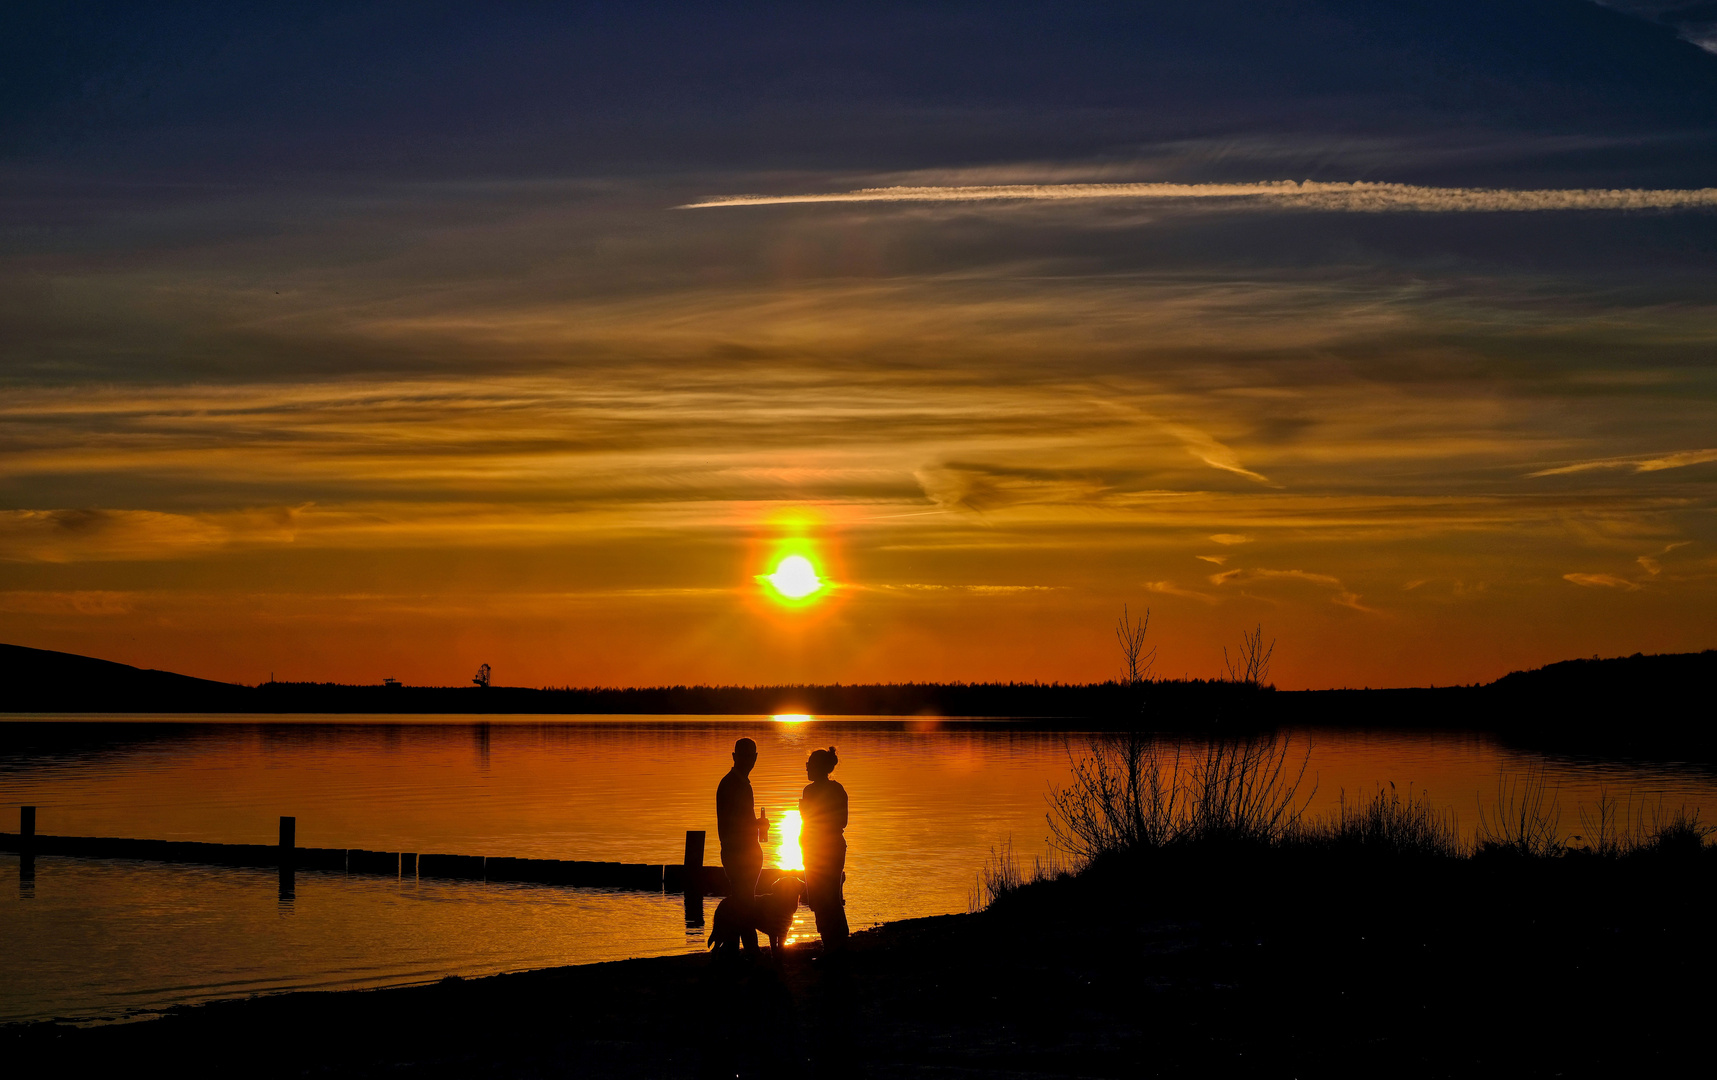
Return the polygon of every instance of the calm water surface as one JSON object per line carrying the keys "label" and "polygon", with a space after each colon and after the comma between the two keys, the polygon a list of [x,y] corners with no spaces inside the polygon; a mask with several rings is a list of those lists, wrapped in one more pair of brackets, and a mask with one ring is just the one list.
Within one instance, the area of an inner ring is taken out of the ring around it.
{"label": "calm water surface", "polygon": [[[387,718],[150,718],[147,724],[56,723],[53,738],[22,743],[0,722],[0,807],[36,805],[39,832],[272,844],[280,814],[295,815],[301,846],[666,863],[678,862],[687,829],[714,831],[713,795],[736,737],[748,734],[761,746],[752,786],[778,826],[768,852],[778,865],[797,866],[794,809],[809,750],[834,743],[842,760],[835,776],[850,792],[848,915],[855,928],[895,919],[964,910],[990,850],[1010,842],[1025,857],[1048,853],[1045,795],[1064,782],[1084,736],[991,724],[854,720],[790,722],[755,717]],[[0,1021],[56,1016],[123,1017],[182,1003],[285,989],[373,986],[702,949],[702,930],[687,930],[679,895],[299,873],[295,900],[278,899],[273,872],[39,857],[34,885],[19,882],[16,857],[0,857],[0,944],[13,970],[0,986]],[[1392,781],[1456,810],[1469,832],[1496,794],[1498,778],[1540,767],[1557,791],[1566,833],[1578,832],[1578,810],[1604,790],[1652,810],[1686,805],[1717,817],[1717,775],[1697,763],[1554,759],[1469,733],[1296,732],[1296,758],[1309,747],[1314,812]],[[802,908],[797,932],[815,934]]]}

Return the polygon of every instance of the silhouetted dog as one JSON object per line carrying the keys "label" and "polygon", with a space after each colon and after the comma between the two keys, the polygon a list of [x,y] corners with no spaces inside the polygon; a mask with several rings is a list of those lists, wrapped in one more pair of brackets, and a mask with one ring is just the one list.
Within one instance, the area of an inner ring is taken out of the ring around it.
{"label": "silhouetted dog", "polygon": [[742,898],[730,896],[723,899],[715,910],[708,943],[708,949],[738,953],[745,931],[754,930],[768,936],[772,958],[779,959],[803,891],[803,883],[796,877],[784,874],[775,883],[771,892],[757,895],[748,910]]}

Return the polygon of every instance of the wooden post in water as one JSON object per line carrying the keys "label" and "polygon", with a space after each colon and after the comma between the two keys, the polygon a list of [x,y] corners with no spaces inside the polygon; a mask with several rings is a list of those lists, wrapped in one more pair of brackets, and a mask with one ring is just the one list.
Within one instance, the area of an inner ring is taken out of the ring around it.
{"label": "wooden post in water", "polygon": [[686,924],[689,929],[705,926],[703,906],[703,863],[706,834],[704,830],[687,830],[686,837],[682,877]]}
{"label": "wooden post in water", "polygon": [[292,900],[295,893],[295,829],[296,819],[292,816],[281,816],[279,820],[279,894],[281,900]]}
{"label": "wooden post in water", "polygon": [[36,825],[36,806],[20,806],[20,849],[19,876],[21,891],[31,891],[35,877],[34,856],[34,845]]}

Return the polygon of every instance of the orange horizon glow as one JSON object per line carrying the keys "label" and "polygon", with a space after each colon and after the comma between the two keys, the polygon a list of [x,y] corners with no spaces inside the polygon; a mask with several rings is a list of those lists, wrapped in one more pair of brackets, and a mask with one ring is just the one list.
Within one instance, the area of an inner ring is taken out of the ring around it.
{"label": "orange horizon glow", "polygon": [[[1157,676],[1209,678],[1253,626],[1278,643],[1269,681],[1285,689],[1476,683],[1562,659],[1717,647],[1717,467],[1707,394],[1685,349],[1717,336],[1717,307],[1568,307],[1552,282],[1452,279],[1428,295],[1366,267],[1309,277],[1300,270],[1026,276],[1007,258],[948,274],[890,261],[883,251],[983,251],[922,208],[867,205],[860,220],[839,209],[747,214],[639,210],[636,257],[552,298],[506,284],[529,274],[447,282],[429,254],[408,249],[386,279],[347,267],[339,232],[300,235],[302,289],[260,296],[244,260],[208,278],[163,266],[155,277],[91,270],[87,289],[185,334],[284,328],[268,356],[316,356],[316,364],[267,378],[18,383],[0,397],[6,501],[0,511],[0,640],[214,679],[463,685],[486,662],[501,686],[1108,680],[1121,672],[1112,630],[1122,607],[1151,610]],[[1047,220],[998,206],[960,217],[999,251]],[[458,249],[505,270],[514,234],[471,221]],[[732,259],[733,276],[667,275],[690,245]],[[1101,207],[1072,207],[1067,242],[1118,227]],[[1627,327],[1627,370],[1590,371],[1578,359],[1610,349]],[[613,207],[595,201],[566,235],[606,236]],[[363,367],[375,355],[440,357],[422,371]],[[815,260],[860,245],[874,277]]]}

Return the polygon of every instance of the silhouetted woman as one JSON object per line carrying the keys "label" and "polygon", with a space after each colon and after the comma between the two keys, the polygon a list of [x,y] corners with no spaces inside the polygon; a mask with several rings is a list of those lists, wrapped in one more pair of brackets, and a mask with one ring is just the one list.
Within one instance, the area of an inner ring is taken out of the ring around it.
{"label": "silhouetted woman", "polygon": [[807,777],[811,782],[804,788],[799,805],[801,820],[800,843],[805,870],[806,897],[827,952],[836,952],[844,948],[849,931],[844,911],[843,880],[847,846],[843,833],[848,821],[848,796],[843,786],[828,777],[839,762],[834,747],[812,751],[806,764]]}

